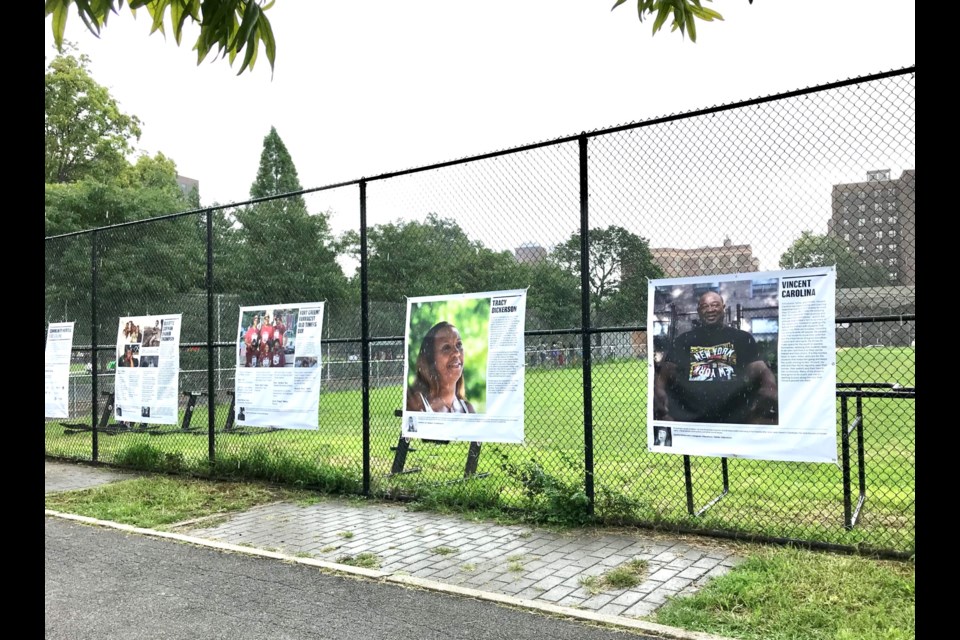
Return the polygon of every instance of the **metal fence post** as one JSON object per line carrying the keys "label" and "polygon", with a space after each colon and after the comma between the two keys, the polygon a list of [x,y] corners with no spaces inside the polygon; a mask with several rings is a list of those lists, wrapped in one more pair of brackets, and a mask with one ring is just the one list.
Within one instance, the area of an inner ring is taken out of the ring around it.
{"label": "metal fence post", "polygon": [[361,323],[362,411],[362,425],[363,485],[362,492],[364,496],[369,496],[370,490],[370,364],[369,350],[370,344],[369,319],[368,274],[367,232],[366,211],[366,179],[361,179],[359,183],[360,211],[360,267]]}
{"label": "metal fence post", "polygon": [[98,432],[97,428],[98,416],[98,383],[99,369],[97,321],[97,289],[98,271],[97,266],[98,240],[98,234],[95,229],[92,234],[91,246],[91,355],[93,362],[92,373],[93,373],[91,389],[92,423],[92,462],[98,462]]}
{"label": "metal fence post", "polygon": [[[212,466],[215,460],[215,418],[216,396],[214,384],[214,353],[213,321],[214,315],[213,300],[213,212],[210,208],[206,212],[206,232],[207,238],[206,251],[207,321],[207,382],[208,388],[207,392],[208,414],[208,459]],[[219,322],[219,315],[216,320]]]}
{"label": "metal fence post", "polygon": [[588,502],[588,512],[591,516],[594,512],[594,473],[592,415],[592,347],[590,303],[589,255],[589,229],[587,136],[584,131],[578,138],[579,150],[579,158],[581,231],[580,235],[581,245],[581,339],[583,348],[584,452],[584,487]]}

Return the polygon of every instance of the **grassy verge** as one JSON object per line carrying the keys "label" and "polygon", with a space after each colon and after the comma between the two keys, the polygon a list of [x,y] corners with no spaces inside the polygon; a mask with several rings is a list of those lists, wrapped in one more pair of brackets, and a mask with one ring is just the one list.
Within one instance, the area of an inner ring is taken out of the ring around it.
{"label": "grassy verge", "polygon": [[307,492],[251,483],[216,482],[178,477],[153,476],[114,483],[96,488],[48,494],[44,505],[48,509],[147,528],[162,529],[169,525],[198,517],[242,511],[257,505],[281,500],[303,502],[312,498]]}
{"label": "grassy verge", "polygon": [[671,600],[657,611],[655,621],[672,626],[747,640],[911,640],[915,637],[915,564],[874,560],[857,556],[843,556],[786,548],[755,548],[745,550],[749,558],[727,574],[713,580],[695,595]]}

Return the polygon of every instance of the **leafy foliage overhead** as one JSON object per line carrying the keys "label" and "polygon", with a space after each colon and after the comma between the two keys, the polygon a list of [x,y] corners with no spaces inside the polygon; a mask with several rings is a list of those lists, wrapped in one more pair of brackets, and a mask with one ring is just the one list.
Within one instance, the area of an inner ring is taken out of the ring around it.
{"label": "leafy foliage overhead", "polygon": [[274,3],[254,0],[45,0],[45,16],[52,16],[52,30],[57,50],[62,50],[64,33],[70,6],[74,6],[87,29],[98,37],[111,14],[118,14],[127,4],[132,14],[142,8],[148,12],[152,21],[151,34],[158,32],[165,34],[165,24],[169,11],[169,21],[177,46],[181,44],[183,28],[188,20],[200,27],[200,33],[193,48],[198,52],[198,65],[216,48],[218,57],[227,57],[231,66],[240,52],[244,54],[238,75],[248,69],[253,70],[262,43],[272,71],[276,54],[276,44],[271,25],[265,13]]}
{"label": "leafy foliage overhead", "polygon": [[[717,20],[723,20],[722,15],[711,9],[703,7],[700,0],[637,0],[638,19],[642,22],[645,17],[653,17],[652,32],[654,36],[669,20],[671,24],[671,31],[679,30],[682,35],[688,34],[692,42],[696,42],[696,30],[695,17],[708,23]],[[623,4],[627,0],[616,0],[611,10]],[[752,0],[747,0],[752,5]]]}

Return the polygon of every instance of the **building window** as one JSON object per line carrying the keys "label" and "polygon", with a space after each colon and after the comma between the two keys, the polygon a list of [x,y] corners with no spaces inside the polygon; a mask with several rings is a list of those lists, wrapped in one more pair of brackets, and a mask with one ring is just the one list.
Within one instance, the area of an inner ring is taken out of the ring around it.
{"label": "building window", "polygon": [[858,218],[858,226],[864,226],[866,219],[861,217],[862,218]]}
{"label": "building window", "polygon": [[876,224],[882,224],[883,220],[884,219],[880,216],[876,216],[873,218],[873,222]]}
{"label": "building window", "polygon": [[888,219],[888,223],[892,224],[896,224],[898,221],[898,220],[897,216],[890,216]]}
{"label": "building window", "polygon": [[898,276],[898,272],[896,271],[891,271],[889,274],[890,279],[892,280],[896,280]]}
{"label": "building window", "polygon": [[897,207],[897,203],[895,202],[888,202],[887,205],[887,209],[890,211],[895,211]]}
{"label": "building window", "polygon": [[888,249],[891,251],[896,251],[897,247],[897,245],[895,244],[888,244]]}
{"label": "building window", "polygon": [[888,236],[892,238],[896,236],[896,230],[891,229],[891,230],[888,231]]}
{"label": "building window", "polygon": [[862,213],[866,211],[866,206],[865,204],[861,204],[859,205],[858,206],[858,211]]}
{"label": "building window", "polygon": [[845,233],[844,235],[844,239],[845,241],[849,241],[850,239],[850,235],[849,233]]}
{"label": "building window", "polygon": [[857,247],[858,251],[862,253],[864,251],[864,247],[865,246],[861,245]]}
{"label": "building window", "polygon": [[842,220],[842,224],[845,225],[849,225],[849,220],[845,218],[843,219]]}
{"label": "building window", "polygon": [[893,266],[895,266],[897,263],[897,259],[895,258],[889,258],[888,261],[888,265]]}
{"label": "building window", "polygon": [[875,247],[875,251],[876,253],[880,253],[883,249],[882,245],[876,245]]}
{"label": "building window", "polygon": [[882,204],[878,202],[875,202],[873,205],[873,209],[878,212],[882,210]]}
{"label": "building window", "polygon": [[883,231],[881,230],[879,230],[875,232],[875,236],[882,239],[883,235]]}
{"label": "building window", "polygon": [[864,239],[864,234],[862,233],[858,233],[857,235],[857,239],[860,240]]}

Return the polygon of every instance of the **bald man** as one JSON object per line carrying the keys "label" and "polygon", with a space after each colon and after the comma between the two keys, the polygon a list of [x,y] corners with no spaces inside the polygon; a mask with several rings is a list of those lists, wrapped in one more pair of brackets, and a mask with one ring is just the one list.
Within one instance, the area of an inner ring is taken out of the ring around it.
{"label": "bald man", "polygon": [[725,325],[725,304],[720,294],[708,290],[698,301],[699,326],[679,335],[665,353],[654,379],[654,419],[670,421],[759,424],[776,424],[778,403],[776,378],[760,355],[755,339],[747,332]]}

